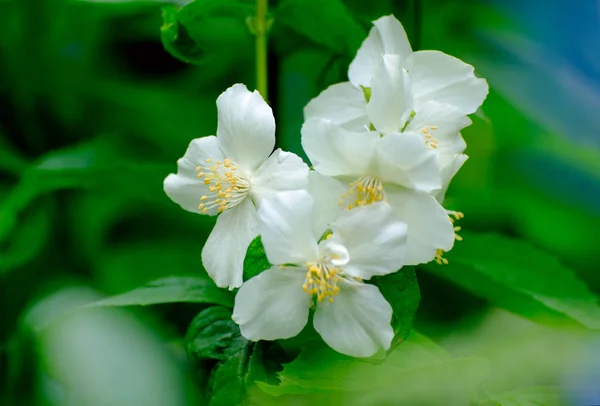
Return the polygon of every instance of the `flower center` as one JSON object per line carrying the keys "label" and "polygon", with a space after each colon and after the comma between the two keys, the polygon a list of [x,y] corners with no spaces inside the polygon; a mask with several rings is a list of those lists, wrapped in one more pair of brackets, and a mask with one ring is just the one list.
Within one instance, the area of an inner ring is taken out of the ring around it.
{"label": "flower center", "polygon": [[341,269],[332,265],[321,262],[313,263],[307,262],[306,265],[308,269],[304,283],[302,286],[306,293],[312,296],[316,296],[318,301],[321,302],[326,299],[330,302],[334,302],[334,296],[340,292],[340,288],[337,284],[341,277],[340,275]]}
{"label": "flower center", "polygon": [[374,176],[364,176],[350,183],[350,187],[347,193],[342,194],[339,204],[343,207],[345,206],[348,209],[386,200],[383,185],[380,179]]}
{"label": "flower center", "polygon": [[424,141],[427,148],[428,149],[436,149],[438,146],[438,140],[431,135],[430,130],[434,131],[437,130],[437,126],[428,126],[430,127],[425,127],[420,130],[423,133],[424,137]]}
{"label": "flower center", "polygon": [[231,159],[227,158],[222,161],[213,162],[213,159],[206,159],[207,166],[198,166],[196,169],[198,173],[197,176],[204,184],[208,186],[209,193],[201,197],[201,202],[198,207],[204,215],[205,214],[215,209],[220,213],[238,204],[248,195],[250,188],[250,183],[246,176],[242,173]]}

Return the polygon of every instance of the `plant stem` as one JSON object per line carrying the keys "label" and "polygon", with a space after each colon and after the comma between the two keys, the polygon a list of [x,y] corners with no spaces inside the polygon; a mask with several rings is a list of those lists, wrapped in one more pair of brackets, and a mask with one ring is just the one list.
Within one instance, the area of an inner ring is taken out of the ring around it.
{"label": "plant stem", "polygon": [[268,8],[268,0],[256,0],[256,12],[254,24],[256,39],[255,37],[256,67],[256,88],[267,102],[268,101],[267,60],[267,24],[266,19]]}

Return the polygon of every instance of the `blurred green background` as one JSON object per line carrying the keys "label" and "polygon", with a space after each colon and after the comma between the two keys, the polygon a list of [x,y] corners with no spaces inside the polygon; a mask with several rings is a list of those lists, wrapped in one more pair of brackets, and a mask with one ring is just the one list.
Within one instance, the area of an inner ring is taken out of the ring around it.
{"label": "blurred green background", "polygon": [[[202,371],[190,367],[181,338],[202,304],[173,304],[126,310],[92,309],[81,315],[64,318],[69,309],[103,296],[122,293],[164,276],[204,274],[199,253],[215,219],[186,213],[164,195],[161,183],[192,139],[216,133],[216,97],[230,85],[241,82],[254,89],[254,40],[244,19],[254,11],[251,0],[233,8],[228,1],[207,0],[190,34],[199,47],[183,56],[194,63],[184,63],[165,50],[161,38],[164,2],[148,1],[0,0],[0,321],[0,405],[203,405]],[[470,158],[450,187],[445,206],[464,212],[463,230],[493,232],[526,240],[574,271],[596,293],[600,293],[599,253],[600,207],[600,24],[599,2],[449,0],[309,0],[295,9],[282,0],[269,2],[274,10],[269,52],[269,100],[277,120],[277,145],[302,155],[299,132],[303,106],[328,85],[345,80],[348,65],[374,19],[393,12],[404,24],[414,49],[439,49],[474,65],[479,76],[487,78],[492,92],[465,132]],[[505,392],[521,386],[550,386],[565,382],[565,356],[581,343],[572,330],[542,327],[498,309],[431,272],[418,270],[422,299],[414,327],[457,356],[486,356],[492,363],[489,391]],[[61,327],[33,335],[30,328],[57,318]],[[401,404],[382,399],[364,398],[360,404]],[[405,399],[407,405],[428,404]],[[182,51],[171,43],[171,54]]]}

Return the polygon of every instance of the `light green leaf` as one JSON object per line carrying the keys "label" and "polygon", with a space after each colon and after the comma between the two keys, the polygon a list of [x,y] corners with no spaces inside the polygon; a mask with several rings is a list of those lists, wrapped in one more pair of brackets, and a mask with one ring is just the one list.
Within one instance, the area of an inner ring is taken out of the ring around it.
{"label": "light green leaf", "polygon": [[258,236],[252,241],[247,250],[245,259],[244,260],[243,270],[244,280],[247,280],[259,274],[263,271],[271,267],[271,265],[268,260],[265,253],[260,236]]}
{"label": "light green leaf", "polygon": [[486,360],[478,358],[467,358],[454,360],[442,349],[425,337],[413,331],[406,341],[393,350],[383,362],[375,363],[342,355],[323,345],[312,348],[305,348],[295,360],[285,366],[278,376],[281,382],[278,386],[259,383],[259,387],[270,395],[321,393],[332,391],[372,392],[394,388],[400,392],[414,386],[431,388],[438,380],[443,381],[460,372],[462,382],[471,387],[479,383],[488,374],[488,364]]}
{"label": "light green leaf", "polygon": [[356,51],[367,35],[366,31],[356,20],[344,3],[340,0],[285,0],[280,2],[275,11],[275,24],[281,23],[285,25],[316,43],[339,53],[352,54]]}
{"label": "light green leaf", "polygon": [[499,395],[490,395],[488,399],[481,401],[478,406],[556,406],[561,406],[566,404],[562,399],[559,388],[555,387],[540,387],[523,388],[515,390]]}
{"label": "light green leaf", "polygon": [[384,276],[373,278],[373,283],[377,286],[384,297],[390,304],[393,310],[393,315],[392,324],[395,334],[394,342],[392,348],[408,336],[412,328],[413,319],[419,305],[420,299],[420,292],[414,268],[412,267],[404,267],[396,273]]}
{"label": "light green leaf", "polygon": [[207,278],[197,277],[171,277],[154,281],[144,286],[125,293],[104,299],[91,304],[90,306],[131,306],[138,305],[142,306],[167,303],[185,302],[194,303],[209,303],[218,304],[231,307],[233,304],[232,294],[226,290],[217,288],[211,280]]}
{"label": "light green leaf", "polygon": [[457,284],[465,289],[515,313],[542,323],[569,322],[576,322],[591,329],[600,329],[600,309],[597,298],[573,272],[564,266],[553,256],[536,248],[528,242],[512,239],[496,234],[479,234],[460,232],[465,241],[457,243],[454,249],[447,254],[449,265],[428,264],[423,268]]}

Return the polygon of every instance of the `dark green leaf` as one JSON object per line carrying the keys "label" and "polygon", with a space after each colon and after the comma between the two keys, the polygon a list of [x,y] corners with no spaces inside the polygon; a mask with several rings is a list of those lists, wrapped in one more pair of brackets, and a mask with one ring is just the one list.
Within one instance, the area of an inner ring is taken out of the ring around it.
{"label": "dark green leaf", "polygon": [[245,259],[244,260],[243,270],[244,280],[247,280],[259,274],[263,271],[271,267],[271,265],[268,260],[265,253],[260,236],[258,236],[252,241],[247,250]]}
{"label": "dark green leaf", "polygon": [[185,62],[195,64],[202,64],[208,58],[224,52],[232,52],[232,50],[247,49],[246,45],[251,45],[252,36],[246,24],[246,18],[252,14],[252,8],[235,0],[197,0],[189,3],[180,8],[173,6],[164,6],[163,11],[163,25],[161,29],[161,37],[165,49],[175,57]]}
{"label": "dark green leaf", "polygon": [[386,300],[391,304],[393,311],[392,325],[395,333],[395,343],[391,346],[393,347],[407,337],[411,330],[414,317],[419,305],[420,299],[420,292],[414,268],[412,267],[404,267],[396,273],[384,276],[373,278],[373,282],[379,289]]}
{"label": "dark green leaf", "polygon": [[192,355],[199,360],[210,359],[221,361],[225,361],[234,353],[240,351],[243,347],[247,345],[247,341],[241,335],[238,327],[231,318],[231,309],[218,306],[213,306],[202,311],[194,318],[189,327],[186,336],[186,343],[188,354]]}
{"label": "dark green leaf", "polygon": [[500,395],[490,395],[488,399],[481,401],[478,406],[556,406],[561,406],[565,404],[561,397],[561,393],[558,387],[532,387],[514,390]]}
{"label": "dark green leaf", "polygon": [[[0,244],[0,274],[5,273],[16,268],[24,265],[34,258],[43,248],[49,236],[52,224],[53,206],[46,204],[41,204],[26,213],[22,213],[20,221],[11,236]],[[17,224],[9,224],[5,230],[9,230]],[[0,218],[0,223],[4,220]]]}
{"label": "dark green leaf", "polygon": [[275,11],[275,22],[284,24],[318,44],[340,53],[353,54],[358,48],[367,35],[366,31],[356,20],[341,0],[283,0]]}
{"label": "dark green leaf", "polygon": [[209,303],[218,304],[226,306],[232,306],[233,302],[232,296],[230,292],[226,290],[217,288],[211,280],[206,277],[171,277],[154,281],[143,287],[115,296],[110,297],[91,304],[91,306],[124,306],[141,305],[141,306],[166,303],[184,302],[197,303]]}
{"label": "dark green leaf", "polygon": [[241,337],[239,328],[231,318],[231,310],[221,307],[214,306],[204,310],[198,314],[191,324],[186,335],[187,350],[191,357],[199,361],[206,360],[217,360],[217,364],[213,367],[208,385],[208,391],[209,404],[213,406],[241,405],[248,396],[248,390],[257,380],[268,381],[268,374],[265,364],[271,371],[278,355],[271,352],[275,343],[265,342],[253,343]]}
{"label": "dark green leaf", "polygon": [[174,57],[188,63],[201,63],[204,56],[204,50],[190,36],[186,28],[178,21],[177,16],[179,8],[172,5],[163,7],[162,11],[163,23],[161,27],[161,39],[164,47]]}
{"label": "dark green leaf", "polygon": [[469,291],[522,316],[544,323],[561,322],[575,322],[592,329],[600,329],[600,308],[596,297],[578,277],[569,269],[560,264],[556,258],[524,241],[515,240],[495,234],[478,234],[463,232],[464,241],[457,243],[455,247],[447,256],[449,265],[428,264],[424,268],[432,273],[456,283]]}

